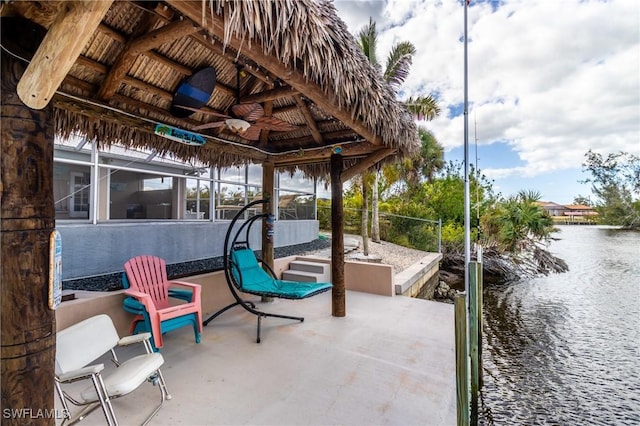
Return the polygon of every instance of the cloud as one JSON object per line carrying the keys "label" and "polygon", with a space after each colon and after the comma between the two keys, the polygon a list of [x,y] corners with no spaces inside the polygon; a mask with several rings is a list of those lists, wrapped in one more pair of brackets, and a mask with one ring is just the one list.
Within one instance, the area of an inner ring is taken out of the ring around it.
{"label": "cloud", "polygon": [[[468,9],[468,66],[470,139],[474,139],[474,123],[477,123],[478,144],[507,143],[524,163],[515,167],[508,165],[485,172],[495,177],[515,175],[533,176],[558,170],[579,169],[589,148],[602,153],[624,151],[640,155],[640,3],[636,0],[504,0],[497,3],[473,1]],[[444,112],[450,107],[462,104],[464,99],[463,36],[463,8],[459,1],[424,1],[389,0],[385,1],[335,1],[341,17],[354,33],[367,23],[370,15],[377,22],[380,33],[378,57],[384,59],[394,43],[405,40],[412,41],[418,50],[409,76],[403,87],[403,96],[437,94]],[[463,116],[450,117],[445,115],[425,124],[448,151],[464,143]]]}

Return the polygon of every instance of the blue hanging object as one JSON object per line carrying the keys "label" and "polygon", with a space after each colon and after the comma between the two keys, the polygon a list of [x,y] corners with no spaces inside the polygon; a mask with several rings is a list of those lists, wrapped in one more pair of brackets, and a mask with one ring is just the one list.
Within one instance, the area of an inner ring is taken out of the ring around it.
{"label": "blue hanging object", "polygon": [[212,94],[216,83],[216,73],[214,67],[207,67],[197,72],[183,80],[178,86],[175,91],[170,111],[175,117],[184,118],[194,114],[194,111],[181,108],[182,106],[195,109],[199,109],[206,105]]}

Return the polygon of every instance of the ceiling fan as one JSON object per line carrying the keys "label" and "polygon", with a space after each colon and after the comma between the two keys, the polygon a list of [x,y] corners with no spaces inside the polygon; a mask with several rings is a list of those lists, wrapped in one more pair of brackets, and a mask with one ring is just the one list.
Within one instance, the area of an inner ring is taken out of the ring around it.
{"label": "ceiling fan", "polygon": [[292,131],[299,127],[274,117],[267,117],[261,104],[257,103],[240,104],[240,78],[241,66],[237,64],[237,91],[236,104],[231,107],[231,116],[187,107],[185,109],[222,118],[225,120],[207,123],[194,127],[194,130],[201,130],[222,127],[231,132],[245,139],[254,141],[259,140],[261,130],[280,131]]}

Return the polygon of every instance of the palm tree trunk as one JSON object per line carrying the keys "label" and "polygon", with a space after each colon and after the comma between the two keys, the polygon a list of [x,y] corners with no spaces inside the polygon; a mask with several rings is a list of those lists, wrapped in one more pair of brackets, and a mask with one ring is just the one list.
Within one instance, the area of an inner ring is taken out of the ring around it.
{"label": "palm tree trunk", "polygon": [[378,201],[379,197],[378,188],[379,174],[379,170],[376,168],[373,187],[372,192],[372,223],[371,238],[373,242],[380,243],[379,215],[378,205],[379,205]]}
{"label": "palm tree trunk", "polygon": [[363,200],[362,205],[361,228],[361,232],[363,244],[363,254],[367,257],[369,253],[368,248],[368,190],[365,177],[363,174],[362,179],[362,194]]}

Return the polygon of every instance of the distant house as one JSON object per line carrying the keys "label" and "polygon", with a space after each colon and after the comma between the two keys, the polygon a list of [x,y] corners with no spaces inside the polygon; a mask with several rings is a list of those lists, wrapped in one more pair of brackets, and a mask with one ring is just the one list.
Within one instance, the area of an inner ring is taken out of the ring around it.
{"label": "distant house", "polygon": [[598,214],[592,207],[585,205],[579,204],[574,205],[569,205],[563,206],[567,209],[563,213],[564,216],[569,218],[571,222],[587,222],[591,223],[595,222],[595,220]]}
{"label": "distant house", "polygon": [[537,203],[542,209],[558,223],[573,224],[587,223],[591,224],[595,223],[598,213],[590,206],[580,204],[572,205],[562,205],[552,202],[542,201]]}
{"label": "distant house", "polygon": [[566,207],[553,202],[541,201],[536,203],[540,207],[545,210],[548,215],[552,217],[557,216],[562,216],[566,210]]}

